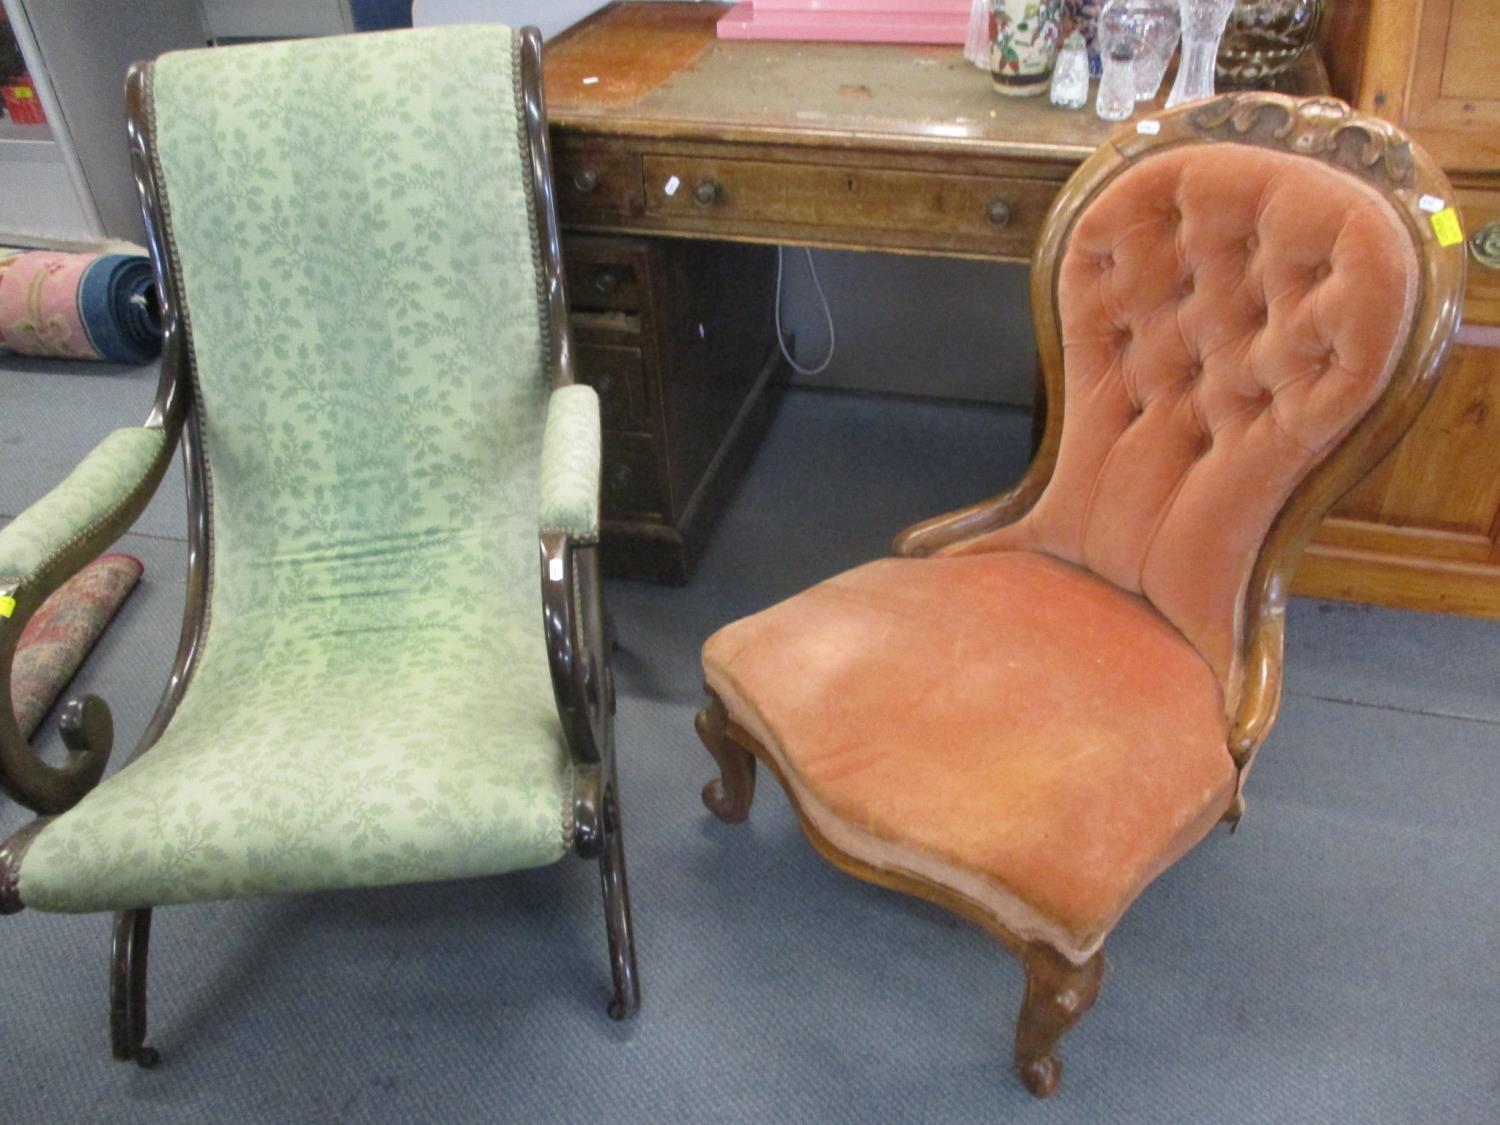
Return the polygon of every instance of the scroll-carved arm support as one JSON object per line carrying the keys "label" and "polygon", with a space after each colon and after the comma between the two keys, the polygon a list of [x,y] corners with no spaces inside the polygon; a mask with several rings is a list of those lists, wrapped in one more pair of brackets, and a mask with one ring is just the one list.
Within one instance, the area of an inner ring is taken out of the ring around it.
{"label": "scroll-carved arm support", "polygon": [[1051,475],[1052,465],[1035,462],[1015,487],[988,500],[929,519],[904,530],[894,541],[892,549],[896,556],[917,558],[931,556],[945,549],[977,538],[1013,523],[1028,512],[1043,492]]}
{"label": "scroll-carved arm support", "polygon": [[27,622],[51,594],[118,538],[144,510],[169,464],[181,426],[181,410],[174,417],[155,414],[147,426],[120,430],[108,436],[62,483],[0,531],[0,686],[0,792],[39,813],[56,814],[76,804],[100,779],[112,748],[113,726],[108,706],[95,695],[68,702],[62,716],[62,735],[70,753],[64,764],[53,766],[38,757],[20,731],[8,688],[17,645]]}
{"label": "scroll-carved arm support", "polygon": [[610,640],[598,560],[601,436],[598,395],[586,385],[568,385],[553,391],[544,435],[541,480],[542,501],[540,538],[544,624],[553,686],[566,744],[580,781],[575,790],[575,849],[583,856],[595,855],[602,844],[602,801],[613,776],[613,727],[614,693],[609,651]]}

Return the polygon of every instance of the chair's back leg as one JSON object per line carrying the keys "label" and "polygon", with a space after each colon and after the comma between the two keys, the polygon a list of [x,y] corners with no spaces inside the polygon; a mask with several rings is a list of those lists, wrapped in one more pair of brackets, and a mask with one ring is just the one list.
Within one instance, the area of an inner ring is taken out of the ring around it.
{"label": "chair's back leg", "polygon": [[159,1061],[159,1052],[145,1044],[147,1028],[147,974],[152,911],[148,908],[118,912],[115,916],[111,968],[110,997],[113,1058],[123,1061],[135,1061],[141,1068],[152,1069]]}
{"label": "chair's back leg", "polygon": [[634,1015],[640,1007],[640,994],[621,823],[615,789],[612,783],[607,790],[604,803],[605,845],[599,860],[614,993],[608,1008],[610,1018],[620,1020]]}

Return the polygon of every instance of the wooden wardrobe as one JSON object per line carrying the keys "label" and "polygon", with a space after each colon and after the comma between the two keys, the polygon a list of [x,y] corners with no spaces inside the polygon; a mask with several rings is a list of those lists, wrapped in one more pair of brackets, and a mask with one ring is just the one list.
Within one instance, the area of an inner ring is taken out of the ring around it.
{"label": "wooden wardrobe", "polygon": [[1328,0],[1320,42],[1335,92],[1360,109],[1391,120],[1411,133],[1442,165],[1454,186],[1469,257],[1463,328],[1440,383],[1416,425],[1383,463],[1339,502],[1318,533],[1295,577],[1294,593],[1500,618],[1500,0]]}

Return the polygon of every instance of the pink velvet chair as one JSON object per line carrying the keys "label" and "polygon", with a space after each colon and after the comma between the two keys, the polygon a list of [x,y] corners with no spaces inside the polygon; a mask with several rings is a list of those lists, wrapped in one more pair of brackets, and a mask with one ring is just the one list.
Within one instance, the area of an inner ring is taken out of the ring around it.
{"label": "pink velvet chair", "polygon": [[1081,167],[1053,206],[1032,265],[1032,298],[1049,411],[1038,455],[1020,484],[993,500],[917,525],[896,539],[895,556],[851,570],[714,634],[702,651],[709,695],[697,728],[722,773],[704,789],[705,804],[726,822],[748,815],[757,759],[780,779],[816,847],[836,865],[864,879],[933,900],[984,926],[1023,960],[1027,979],[1014,1060],[1027,1089],[1045,1097],[1059,1082],[1058,1040],[1097,998],[1106,936],[1145,886],[1223,820],[1238,823],[1245,776],[1278,711],[1286,589],[1301,549],[1327,508],[1392,447],[1426,401],[1459,319],[1464,247],[1440,244],[1430,212],[1453,205],[1453,191],[1434,164],[1398,130],[1335,101],[1255,93],[1190,104],[1158,116],[1154,135],[1128,126]]}

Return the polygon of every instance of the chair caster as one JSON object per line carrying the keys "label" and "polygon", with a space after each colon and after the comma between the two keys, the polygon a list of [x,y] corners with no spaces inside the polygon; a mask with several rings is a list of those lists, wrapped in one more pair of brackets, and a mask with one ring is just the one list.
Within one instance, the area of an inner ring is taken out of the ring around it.
{"label": "chair caster", "polygon": [[607,1006],[607,1012],[608,1016],[612,1021],[619,1022],[624,1020],[627,1015],[626,1007],[622,1001],[618,999],[612,999]]}
{"label": "chair caster", "polygon": [[141,1070],[150,1070],[155,1068],[159,1065],[161,1058],[159,1051],[153,1047],[143,1045],[135,1054],[134,1061]]}

